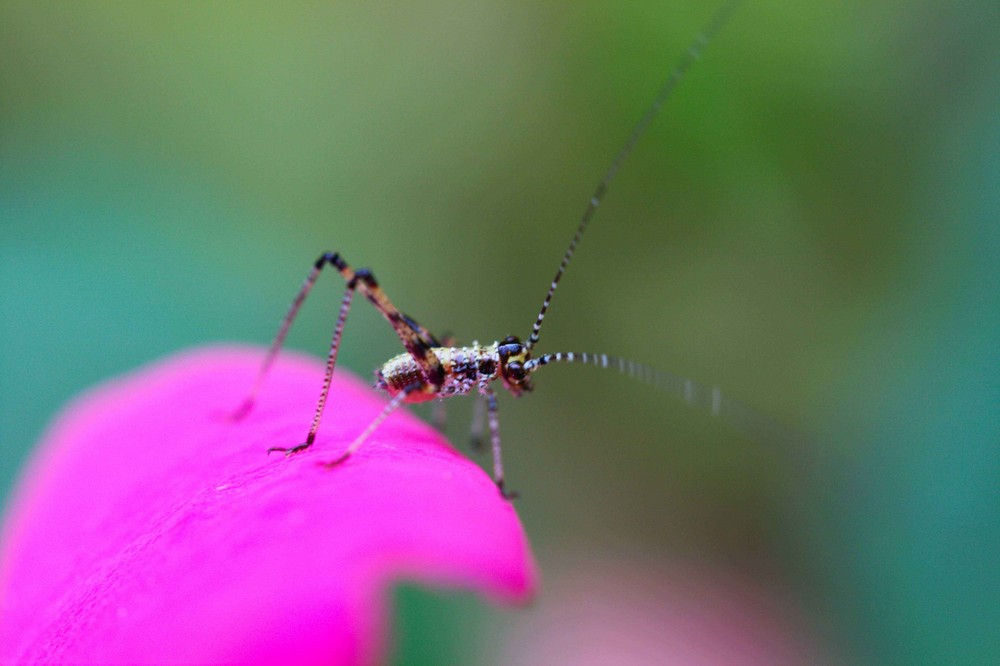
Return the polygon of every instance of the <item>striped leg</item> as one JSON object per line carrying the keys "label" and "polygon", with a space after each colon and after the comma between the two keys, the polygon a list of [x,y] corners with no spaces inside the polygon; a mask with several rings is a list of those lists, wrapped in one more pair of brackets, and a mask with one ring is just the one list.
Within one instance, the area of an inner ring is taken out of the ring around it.
{"label": "striped leg", "polygon": [[443,346],[439,341],[417,322],[397,309],[391,302],[380,287],[369,269],[361,269],[355,272],[336,254],[328,254],[323,257],[335,265],[348,284],[349,288],[357,288],[387,320],[393,328],[406,349],[420,368],[423,376],[429,384],[439,388],[444,382],[444,369],[437,357],[431,352],[431,348]]}
{"label": "striped leg", "polygon": [[325,253],[318,258],[292,303],[267,354],[249,394],[233,416],[236,420],[242,418],[252,407],[263,381],[273,363],[302,304],[312,289],[322,270],[329,263],[341,273],[347,283],[333,335],[327,361],[324,382],[306,441],[294,447],[272,447],[269,451],[280,451],[292,454],[308,448],[315,439],[322,416],[334,370],[345,320],[355,291],[360,291],[390,323],[407,350],[414,359],[428,383],[438,387],[444,382],[444,369],[430,348],[441,345],[428,331],[396,308],[380,288],[370,270],[363,269],[356,272],[336,253]]}
{"label": "striped leg", "polygon": [[443,399],[439,399],[433,402],[431,417],[431,424],[440,433],[445,434],[447,427],[447,411],[445,403]]}
{"label": "striped leg", "polygon": [[386,419],[396,409],[404,402],[408,394],[421,387],[421,383],[417,382],[408,386],[390,400],[379,414],[367,427],[348,447],[339,457],[331,461],[319,463],[328,468],[334,467],[340,464],[349,458],[352,454],[356,452],[360,447],[371,435]]}
{"label": "striped leg", "polygon": [[484,385],[481,389],[486,397],[488,412],[488,418],[491,440],[493,459],[494,480],[502,496],[507,499],[511,500],[518,497],[518,492],[506,490],[501,453],[501,446],[499,430],[498,405],[496,395],[489,385]]}
{"label": "striped leg", "polygon": [[484,433],[486,405],[487,400],[483,397],[476,397],[473,408],[472,419],[470,429],[470,449],[476,453],[480,453],[484,450],[485,446],[483,437]]}
{"label": "striped leg", "polygon": [[270,453],[276,451],[292,455],[308,448],[313,444],[320,424],[331,384],[344,326],[349,309],[353,299],[354,289],[350,284],[343,296],[331,343],[330,351],[328,355],[323,383],[309,431],[304,442],[293,447],[270,447],[266,452]]}

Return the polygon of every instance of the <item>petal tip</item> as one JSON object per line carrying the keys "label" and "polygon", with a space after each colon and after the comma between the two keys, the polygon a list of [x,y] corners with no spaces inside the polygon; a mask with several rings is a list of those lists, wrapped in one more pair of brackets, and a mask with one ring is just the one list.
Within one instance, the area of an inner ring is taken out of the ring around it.
{"label": "petal tip", "polygon": [[[269,447],[299,440],[310,418],[324,371],[320,360],[295,354],[280,355],[251,413],[238,422],[219,417],[240,405],[265,353],[257,347],[217,346],[185,351],[102,385],[72,403],[43,440],[7,514],[0,549],[3,599],[0,658],[26,660],[46,656],[67,661],[128,661],[133,657],[210,661],[234,657],[253,644],[260,654],[301,653],[306,645],[318,659],[340,649],[370,656],[379,652],[381,620],[366,611],[388,580],[401,578],[473,588],[500,602],[520,604],[530,601],[537,586],[537,569],[517,513],[478,466],[455,452],[437,432],[403,411],[389,417],[363,454],[334,470],[317,470],[313,451],[285,458],[265,455]],[[379,413],[385,401],[338,369],[316,449],[326,456],[341,450]],[[309,637],[247,633],[279,616],[292,615],[309,603],[319,620],[308,625]],[[80,623],[82,603],[86,605],[87,623]]]}

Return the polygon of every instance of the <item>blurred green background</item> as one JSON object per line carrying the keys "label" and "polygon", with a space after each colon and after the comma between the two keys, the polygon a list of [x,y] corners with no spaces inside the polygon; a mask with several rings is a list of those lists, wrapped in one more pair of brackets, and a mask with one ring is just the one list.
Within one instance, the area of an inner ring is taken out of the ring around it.
{"label": "blurred green background", "polygon": [[[984,663],[1000,656],[1000,501],[1000,295],[1000,56],[996,2],[810,2],[746,2],[695,67],[620,173],[553,302],[539,350],[610,351],[709,383],[816,436],[814,450],[789,453],[746,438],[639,384],[586,367],[553,367],[538,376],[536,393],[520,401],[500,397],[507,471],[546,583],[580,570],[578,595],[598,561],[670,578],[671,562],[693,562],[752,582],[777,602],[778,626],[833,662]],[[590,192],[675,61],[714,11],[714,3],[679,1],[624,3],[0,3],[0,492],[6,497],[33,444],[62,404],[88,386],[188,346],[223,341],[267,343],[307,269],[322,250],[340,250],[356,267],[371,266],[394,302],[433,330],[482,341],[526,334]],[[403,663],[519,661],[510,636],[529,652],[564,585],[556,583],[527,611],[509,612],[467,597],[407,589],[400,593],[396,660]],[[364,376],[400,347],[382,319],[359,303],[346,329],[341,366]],[[331,277],[307,305],[290,338],[290,346],[324,355],[342,285]],[[471,402],[450,402],[452,440],[464,446]]]}

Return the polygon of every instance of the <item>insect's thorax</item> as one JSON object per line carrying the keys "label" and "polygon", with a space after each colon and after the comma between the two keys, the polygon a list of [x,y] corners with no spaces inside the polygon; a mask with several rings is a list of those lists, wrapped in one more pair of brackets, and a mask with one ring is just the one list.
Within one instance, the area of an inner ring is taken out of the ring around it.
{"label": "insect's thorax", "polygon": [[376,387],[394,396],[413,384],[419,384],[420,388],[407,395],[406,402],[421,402],[440,397],[467,394],[498,377],[500,363],[497,342],[487,346],[476,345],[464,347],[435,347],[430,350],[440,361],[444,371],[444,382],[439,389],[425,381],[417,364],[409,353],[400,354],[387,361],[376,373]]}

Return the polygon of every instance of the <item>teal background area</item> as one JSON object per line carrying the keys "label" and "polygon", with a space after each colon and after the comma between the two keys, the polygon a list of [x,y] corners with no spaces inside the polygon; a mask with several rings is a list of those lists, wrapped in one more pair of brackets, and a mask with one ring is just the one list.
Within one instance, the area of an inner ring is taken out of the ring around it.
{"label": "teal background area", "polygon": [[[545,580],[591,559],[638,562],[654,573],[676,559],[710,563],[777,592],[819,653],[842,663],[987,663],[999,658],[1000,312],[1000,60],[996,45],[1000,16],[995,2],[810,2],[745,2],[684,81],[616,179],[556,296],[539,345],[540,351],[607,351],[720,386],[730,395],[816,436],[810,450],[790,454],[747,438],[637,383],[585,367],[552,367],[537,375],[535,394],[500,404],[508,474]],[[591,190],[674,63],[714,10],[699,2],[571,3],[65,3],[4,1],[0,10],[0,494],[8,499],[19,469],[59,408],[85,388],[192,345],[230,341],[266,344],[313,259],[323,250],[340,250],[356,267],[370,266],[394,302],[432,330],[479,342],[526,334]],[[495,608],[470,597],[406,587],[398,595],[397,663],[496,662],[513,636],[547,608],[546,592],[525,612]],[[340,366],[365,376],[400,347],[385,323],[359,301],[348,322]],[[289,346],[324,355],[342,285],[331,276],[307,303]],[[450,403],[452,441],[463,447],[471,403]],[[155,446],[155,433],[136,433],[135,446]]]}

